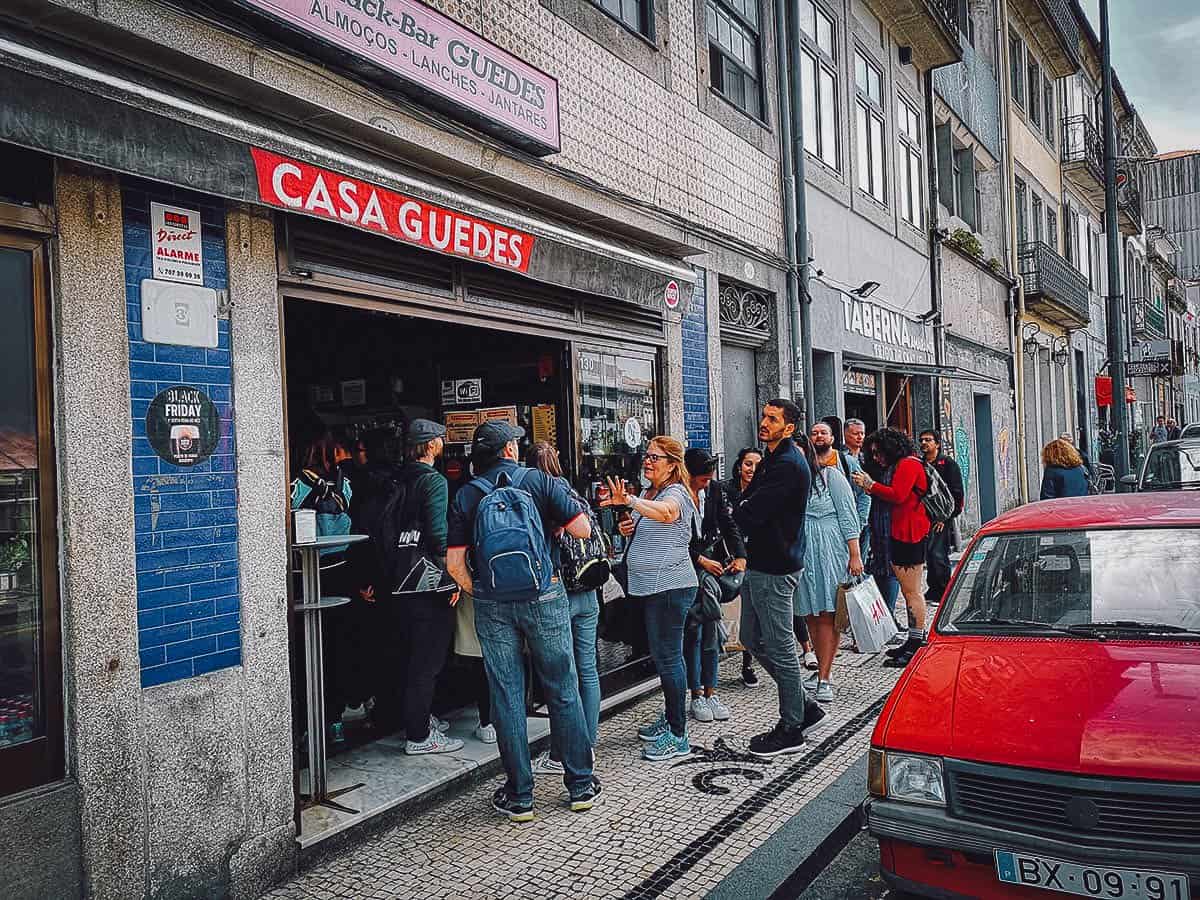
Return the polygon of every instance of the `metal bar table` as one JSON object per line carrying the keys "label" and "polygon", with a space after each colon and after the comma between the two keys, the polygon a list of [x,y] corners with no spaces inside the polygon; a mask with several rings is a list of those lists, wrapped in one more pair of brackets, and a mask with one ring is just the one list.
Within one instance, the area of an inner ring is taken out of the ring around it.
{"label": "metal bar table", "polygon": [[292,548],[300,557],[303,599],[292,607],[304,616],[305,651],[309,779],[309,793],[301,797],[304,806],[322,805],[352,814],[358,811],[335,802],[332,798],[364,786],[360,783],[333,791],[328,791],[323,643],[323,611],[351,603],[349,597],[323,597],[321,593],[320,550],[368,540],[368,535],[327,535],[308,543],[293,543]]}

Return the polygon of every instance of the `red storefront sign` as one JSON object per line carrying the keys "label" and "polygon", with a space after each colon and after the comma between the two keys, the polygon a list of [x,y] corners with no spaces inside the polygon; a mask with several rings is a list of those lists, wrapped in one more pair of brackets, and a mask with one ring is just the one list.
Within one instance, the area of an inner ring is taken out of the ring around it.
{"label": "red storefront sign", "polygon": [[305,213],[384,235],[395,240],[443,253],[523,273],[527,272],[535,240],[534,236],[408,197],[395,191],[258,148],[251,148],[256,170],[260,201],[275,207]]}
{"label": "red storefront sign", "polygon": [[[1112,405],[1112,379],[1108,376],[1095,376],[1095,394],[1098,407],[1108,407]],[[1127,385],[1125,389],[1126,403],[1136,403],[1136,393],[1133,387]]]}

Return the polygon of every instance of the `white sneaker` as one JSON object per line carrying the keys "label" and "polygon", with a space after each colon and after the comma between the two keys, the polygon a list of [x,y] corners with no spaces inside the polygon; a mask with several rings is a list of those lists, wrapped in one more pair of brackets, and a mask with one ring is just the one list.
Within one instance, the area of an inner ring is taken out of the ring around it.
{"label": "white sneaker", "polygon": [[550,757],[550,750],[545,750],[533,760],[531,767],[533,776],[550,775],[556,775],[562,777],[565,773],[565,769],[562,762],[554,760]]}
{"label": "white sneaker", "polygon": [[702,696],[692,699],[690,708],[692,717],[700,722],[710,722],[714,720],[714,714],[706,698]]}
{"label": "white sneaker", "polygon": [[429,735],[425,741],[419,742],[408,740],[405,744],[405,754],[412,755],[450,753],[456,752],[464,748],[464,743],[461,739],[449,737],[435,729],[431,729]]}
{"label": "white sneaker", "polygon": [[818,667],[818,659],[814,651],[809,650],[804,653],[804,664],[807,670],[816,670]]}
{"label": "white sneaker", "polygon": [[431,713],[429,720],[429,727],[431,731],[435,730],[447,735],[450,724],[448,721],[440,719]]}
{"label": "white sneaker", "polygon": [[340,719],[345,723],[362,721],[367,717],[368,711],[366,707],[366,702],[355,707],[345,706]]}
{"label": "white sneaker", "polygon": [[498,741],[495,725],[489,724],[487,725],[479,725],[474,730],[474,735],[477,740],[487,744],[494,744]]}
{"label": "white sneaker", "polygon": [[725,721],[731,718],[731,712],[720,700],[715,694],[707,698],[707,704],[712,714],[713,719],[717,721]]}

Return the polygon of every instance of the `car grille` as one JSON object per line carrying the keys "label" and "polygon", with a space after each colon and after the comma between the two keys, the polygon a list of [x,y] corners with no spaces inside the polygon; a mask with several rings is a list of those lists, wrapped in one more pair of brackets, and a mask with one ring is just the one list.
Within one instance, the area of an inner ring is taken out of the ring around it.
{"label": "car grille", "polygon": [[1151,782],[1064,775],[947,760],[949,810],[953,816],[985,824],[1011,828],[1025,832],[1119,846],[1200,847],[1200,785]]}

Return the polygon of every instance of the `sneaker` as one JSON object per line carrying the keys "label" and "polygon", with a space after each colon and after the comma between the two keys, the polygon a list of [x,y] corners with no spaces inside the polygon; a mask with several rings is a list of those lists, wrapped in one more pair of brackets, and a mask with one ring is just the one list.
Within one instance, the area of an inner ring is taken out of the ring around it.
{"label": "sneaker", "polygon": [[829,703],[833,702],[833,694],[830,681],[826,680],[822,680],[818,684],[815,691],[815,700],[819,703]]}
{"label": "sneaker", "polygon": [[760,685],[760,681],[754,669],[750,667],[745,667],[742,671],[742,681],[745,686],[749,688],[755,688]]}
{"label": "sneaker", "polygon": [[804,653],[804,666],[810,670],[816,670],[818,667],[818,659],[814,651],[809,650]]}
{"label": "sneaker", "polygon": [[784,754],[792,754],[802,752],[806,745],[801,728],[789,728],[779,723],[770,731],[750,739],[749,746],[750,752],[759,756],[772,757]]}
{"label": "sneaker", "polygon": [[562,762],[553,760],[550,755],[550,751],[546,750],[539,754],[534,760],[531,767],[533,776],[552,775],[556,775],[562,777],[565,773],[565,769]]}
{"label": "sneaker", "polygon": [[368,714],[367,703],[365,702],[354,707],[346,706],[342,712],[341,719],[343,723],[354,722],[358,722],[366,719]]}
{"label": "sneaker", "polygon": [[725,721],[731,718],[731,712],[720,700],[715,694],[707,698],[707,703],[712,715],[713,719],[717,721]]}
{"label": "sneaker", "polygon": [[669,729],[663,733],[652,743],[644,747],[643,755],[646,760],[657,762],[666,761],[678,757],[687,756],[691,754],[690,744],[687,736],[677,737]]}
{"label": "sneaker", "polygon": [[664,733],[669,731],[669,726],[664,709],[653,723],[640,727],[637,732],[639,738],[644,741],[649,742],[654,742]]}
{"label": "sneaker", "polygon": [[343,723],[338,721],[333,723],[329,726],[330,730],[330,741],[334,744],[345,744],[345,736]]}
{"label": "sneaker", "polygon": [[459,751],[464,747],[464,743],[461,739],[450,737],[437,730],[431,730],[426,740],[418,742],[410,740],[405,741],[405,754],[412,755],[450,753]]}
{"label": "sneaker", "polygon": [[820,681],[819,673],[813,672],[804,679],[803,685],[806,692],[816,691]]}
{"label": "sneaker", "polygon": [[429,720],[429,727],[431,731],[435,730],[444,734],[448,733],[450,727],[450,723],[431,714]]}
{"label": "sneaker", "polygon": [[699,722],[710,722],[714,720],[714,714],[709,705],[708,699],[702,696],[693,698],[690,705],[691,716]]}
{"label": "sneaker", "polygon": [[494,725],[490,724],[486,725],[479,725],[474,730],[474,735],[476,739],[486,744],[496,744],[498,739],[496,730]]}
{"label": "sneaker", "polygon": [[569,803],[569,807],[572,812],[584,812],[592,809],[595,802],[596,792],[594,787],[587,787],[584,791],[577,795],[570,798]]}
{"label": "sneaker", "polygon": [[506,816],[510,822],[521,823],[533,821],[534,815],[532,802],[519,802],[508,796],[506,788],[502,786],[496,789],[492,797],[492,807],[498,812]]}
{"label": "sneaker", "polygon": [[827,714],[823,708],[814,700],[806,698],[804,714],[804,719],[802,725],[802,731],[807,732],[816,727],[826,718]]}

